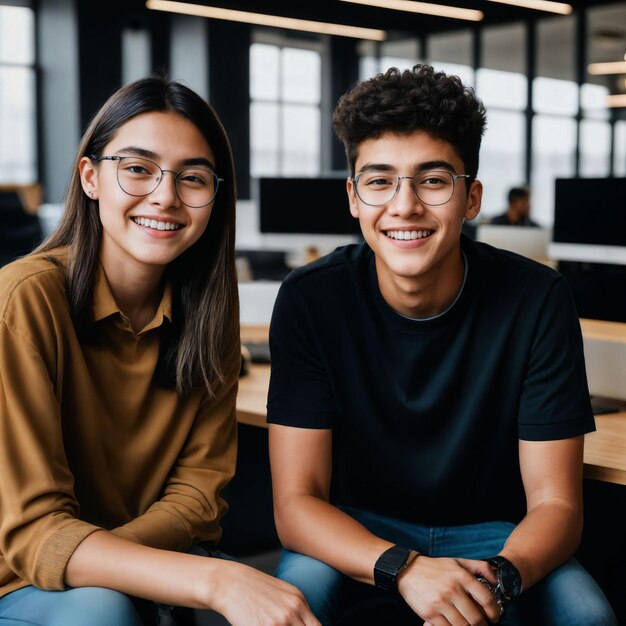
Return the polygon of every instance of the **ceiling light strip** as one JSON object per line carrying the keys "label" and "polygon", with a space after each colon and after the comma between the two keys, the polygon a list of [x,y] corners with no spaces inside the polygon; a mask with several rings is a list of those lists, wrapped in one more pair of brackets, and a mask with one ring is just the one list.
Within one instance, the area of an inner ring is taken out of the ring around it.
{"label": "ceiling light strip", "polygon": [[488,1],[504,4],[543,11],[555,13],[563,15],[568,15],[572,13],[573,9],[572,5],[564,3],[545,0],[490,0]]}
{"label": "ceiling light strip", "polygon": [[589,64],[587,68],[589,74],[594,75],[624,74],[626,74],[626,61],[618,61],[616,62],[602,62]]}
{"label": "ceiling light strip", "polygon": [[607,96],[606,101],[607,106],[611,108],[626,108],[626,94],[618,94],[612,95]]}
{"label": "ceiling light strip", "polygon": [[481,21],[485,15],[481,11],[450,6],[421,2],[410,0],[342,0],[342,1],[356,4],[396,10],[444,17],[472,21]]}
{"label": "ceiling light strip", "polygon": [[169,0],[147,0],[146,7],[149,9],[209,18],[219,19],[243,23],[317,33],[378,41],[384,41],[388,34],[383,30],[371,29],[331,23],[306,20],[234,10]]}

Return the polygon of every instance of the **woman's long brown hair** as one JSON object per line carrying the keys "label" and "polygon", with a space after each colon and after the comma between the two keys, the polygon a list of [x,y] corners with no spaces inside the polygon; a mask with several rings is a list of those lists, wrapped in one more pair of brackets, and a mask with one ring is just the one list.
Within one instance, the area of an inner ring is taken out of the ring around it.
{"label": "woman's long brown hair", "polygon": [[121,126],[135,116],[152,112],[173,112],[190,120],[204,136],[216,156],[216,173],[225,180],[220,185],[207,228],[199,240],[168,265],[166,276],[172,287],[172,322],[164,324],[155,382],[165,387],[174,388],[182,395],[203,384],[213,395],[216,385],[224,380],[225,370],[239,353],[239,308],[234,249],[236,192],[232,154],[227,136],[215,111],[195,93],[183,85],[156,76],[137,81],[118,90],[102,107],[89,126],[81,141],[70,181],[63,215],[57,229],[37,248],[36,253],[49,251],[60,246],[67,246],[69,253],[66,278],[68,295],[77,332],[87,340],[89,335],[93,284],[98,265],[102,230],[97,201],[88,198],[81,186],[78,164],[84,156],[99,156]]}

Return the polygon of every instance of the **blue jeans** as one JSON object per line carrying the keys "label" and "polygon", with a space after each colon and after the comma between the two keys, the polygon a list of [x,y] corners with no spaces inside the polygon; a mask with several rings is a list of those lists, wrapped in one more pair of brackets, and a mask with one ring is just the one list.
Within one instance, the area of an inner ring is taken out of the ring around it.
{"label": "blue jeans", "polygon": [[[32,586],[27,586],[0,598],[0,626],[144,626],[148,624],[159,624],[163,626],[174,626],[178,623],[176,613],[179,609],[138,599],[110,589],[97,587],[70,588],[62,591],[45,591]],[[197,555],[219,558],[231,559],[219,551],[196,545],[190,552]]]}
{"label": "blue jeans", "polygon": [[63,591],[45,591],[29,585],[0,598],[0,626],[88,626],[112,626],[143,626],[143,622],[133,601],[128,595],[108,589],[95,587],[74,588]]}
{"label": "blue jeans", "polygon": [[[499,625],[508,626],[544,625],[549,626],[617,626],[617,619],[599,586],[573,557],[507,606]],[[427,527],[349,507],[341,508],[376,535],[398,544],[405,545],[431,557],[459,557],[479,559],[495,555],[500,551],[515,525],[507,522],[492,522],[454,527]],[[310,557],[284,550],[276,572],[277,577],[298,587],[304,594],[313,612],[324,626],[331,626],[340,613],[346,597],[355,598],[375,594],[377,590],[352,580],[326,564]]]}

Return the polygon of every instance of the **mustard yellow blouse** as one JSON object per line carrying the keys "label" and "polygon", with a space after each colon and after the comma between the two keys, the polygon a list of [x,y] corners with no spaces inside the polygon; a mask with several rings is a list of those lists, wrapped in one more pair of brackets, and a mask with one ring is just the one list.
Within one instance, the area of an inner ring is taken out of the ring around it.
{"label": "mustard yellow blouse", "polygon": [[[64,589],[64,567],[81,540],[102,527],[137,543],[170,550],[185,551],[198,541],[217,541],[220,535],[219,519],[227,506],[218,494],[234,473],[236,452],[235,404],[240,355],[239,346],[233,344],[226,382],[212,398],[201,388],[183,400],[175,391],[162,389],[152,381],[157,361],[161,326],[171,317],[171,295],[167,289],[154,319],[137,335],[116,303],[101,268],[94,287],[93,311],[94,339],[81,344],[72,323],[64,282],[65,250],[61,249],[19,260],[0,270],[0,596],[30,584],[47,590]],[[48,260],[54,255],[61,267]]]}

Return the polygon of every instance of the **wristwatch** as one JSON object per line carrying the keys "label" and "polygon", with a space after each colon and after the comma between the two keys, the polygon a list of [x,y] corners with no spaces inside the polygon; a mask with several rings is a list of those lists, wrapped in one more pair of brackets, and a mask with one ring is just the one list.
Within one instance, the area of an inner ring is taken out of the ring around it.
{"label": "wristwatch", "polygon": [[374,576],[375,586],[386,591],[394,591],[397,589],[396,584],[397,575],[408,565],[412,549],[395,545],[383,552],[376,562],[374,568]]}
{"label": "wristwatch", "polygon": [[521,577],[518,570],[509,560],[501,555],[483,559],[495,568],[498,582],[494,590],[496,597],[501,604],[508,602],[518,597],[522,591],[522,586]]}

